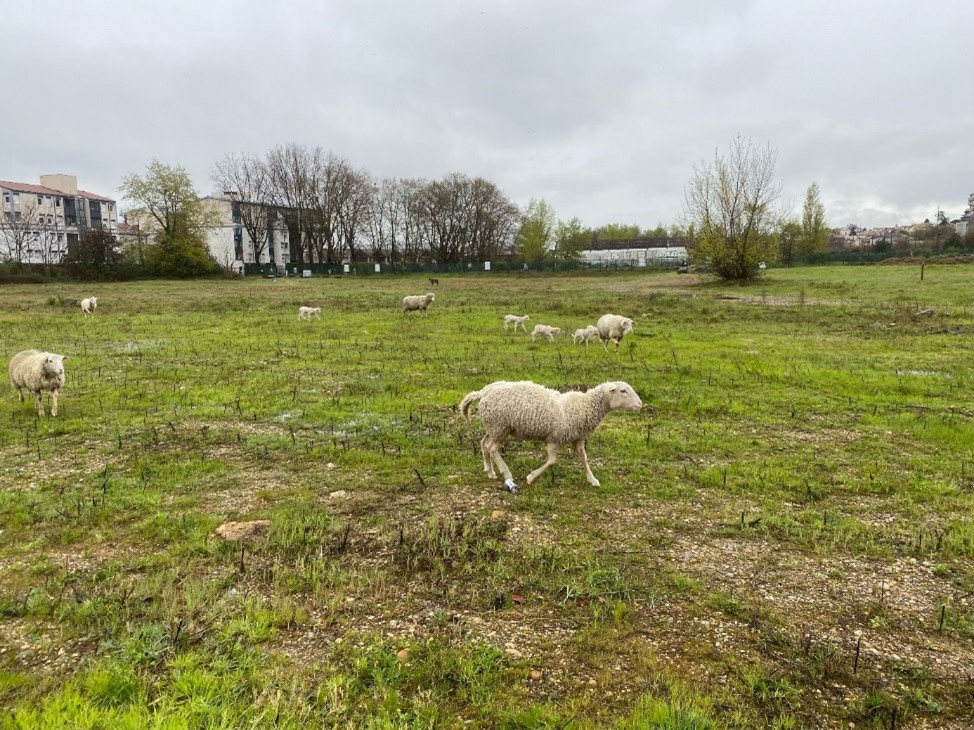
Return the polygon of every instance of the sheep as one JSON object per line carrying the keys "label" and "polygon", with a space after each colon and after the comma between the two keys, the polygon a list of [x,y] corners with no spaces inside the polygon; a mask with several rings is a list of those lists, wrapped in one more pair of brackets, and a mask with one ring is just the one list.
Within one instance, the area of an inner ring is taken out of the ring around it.
{"label": "sheep", "polygon": [[51,416],[58,416],[58,396],[60,389],[64,384],[64,355],[37,351],[31,349],[18,352],[10,361],[8,370],[11,384],[17,391],[21,402],[25,400],[23,390],[26,389],[34,394],[38,416],[44,416],[44,408],[41,397],[41,391],[51,391]]}
{"label": "sheep", "polygon": [[603,347],[607,352],[607,345],[608,341],[613,341],[616,345],[616,351],[618,351],[621,339],[628,333],[633,331],[633,320],[629,318],[618,315],[610,314],[605,314],[598,320],[597,325],[599,336],[603,343]]}
{"label": "sheep", "polygon": [[594,487],[601,486],[590,470],[585,449],[585,441],[610,411],[622,409],[637,411],[641,409],[642,402],[631,386],[621,381],[603,383],[585,392],[559,392],[529,381],[508,382],[498,381],[466,395],[460,403],[460,413],[470,422],[470,406],[479,401],[479,415],[486,431],[481,447],[485,472],[490,479],[495,479],[494,462],[503,474],[506,487],[514,493],[518,488],[499,450],[508,436],[524,440],[542,441],[547,443],[547,461],[527,476],[527,484],[531,484],[550,466],[556,462],[558,447],[571,442],[581,461],[588,483]]}
{"label": "sheep", "polygon": [[532,342],[536,341],[536,337],[539,335],[545,335],[550,341],[554,341],[554,336],[561,332],[561,328],[549,326],[543,324],[539,324],[534,327],[531,336]]}
{"label": "sheep", "polygon": [[576,329],[573,336],[573,343],[577,344],[584,341],[587,348],[589,342],[599,337],[599,332],[597,326],[593,325],[589,325],[583,328]]}
{"label": "sheep", "polygon": [[97,297],[90,297],[82,300],[80,304],[81,309],[85,317],[93,314],[97,307]]}
{"label": "sheep", "polygon": [[435,296],[432,292],[422,296],[407,296],[403,298],[403,313],[417,310],[422,311],[426,316],[428,305],[435,300]]}
{"label": "sheep", "polygon": [[301,306],[298,310],[298,320],[311,320],[312,317],[320,319],[321,307],[313,307]]}
{"label": "sheep", "polygon": [[431,285],[439,285],[439,279],[437,278],[431,278],[433,277],[429,278],[429,281]]}
{"label": "sheep", "polygon": [[517,315],[509,314],[504,316],[504,331],[508,330],[508,325],[513,323],[515,333],[517,329],[519,325],[526,334],[526,329],[525,322],[531,319],[528,314],[521,316]]}

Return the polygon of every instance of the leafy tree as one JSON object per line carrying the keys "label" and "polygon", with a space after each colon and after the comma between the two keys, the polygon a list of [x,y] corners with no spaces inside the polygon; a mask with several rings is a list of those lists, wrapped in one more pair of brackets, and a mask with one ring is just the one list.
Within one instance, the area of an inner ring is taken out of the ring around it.
{"label": "leafy tree", "polygon": [[568,263],[573,263],[578,261],[580,257],[580,252],[584,249],[591,239],[591,233],[583,228],[581,222],[577,217],[573,217],[570,221],[558,221],[555,234],[555,259]]}
{"label": "leafy tree", "polygon": [[188,277],[196,275],[209,274],[219,271],[219,266],[209,253],[206,243],[207,228],[219,223],[217,211],[205,205],[197,193],[185,169],[180,166],[170,166],[153,159],[145,176],[130,175],[123,179],[121,189],[125,198],[136,204],[137,208],[131,213],[154,234],[154,243],[146,251],[146,263],[150,270],[162,276]]}
{"label": "leafy tree", "polygon": [[818,184],[814,182],[807,188],[799,236],[797,240],[797,253],[802,256],[808,256],[816,253],[827,252],[830,234],[830,230],[825,220],[825,209],[819,198],[820,191]]}
{"label": "leafy tree", "polygon": [[797,220],[791,219],[784,223],[779,234],[780,259],[789,267],[793,265],[795,251],[797,243],[800,239],[802,234],[802,226]]}
{"label": "leafy tree", "polygon": [[694,172],[685,189],[684,204],[686,220],[696,228],[697,257],[708,260],[715,273],[723,279],[745,281],[758,275],[760,261],[771,262],[777,260],[777,232],[780,215],[776,208],[779,190],[774,180],[775,152],[769,147],[757,148],[748,140],[737,136],[733,141],[728,158],[716,153],[712,163],[695,166]]}
{"label": "leafy tree", "polygon": [[531,199],[526,210],[522,216],[520,228],[516,236],[516,241],[522,256],[527,263],[538,264],[543,263],[547,255],[554,236],[556,219],[554,211],[548,203],[542,199]]}
{"label": "leafy tree", "polygon": [[120,242],[106,229],[91,230],[79,241],[70,247],[63,261],[64,266],[71,275],[83,279],[98,279],[117,278],[121,273],[120,268],[123,258]]}
{"label": "leafy tree", "polygon": [[642,233],[643,237],[652,238],[665,238],[669,237],[669,231],[661,222],[653,229],[647,229]]}
{"label": "leafy tree", "polygon": [[617,224],[613,223],[602,226],[596,229],[595,233],[599,239],[603,240],[620,239],[632,239],[640,237],[641,233],[640,226],[633,224]]}

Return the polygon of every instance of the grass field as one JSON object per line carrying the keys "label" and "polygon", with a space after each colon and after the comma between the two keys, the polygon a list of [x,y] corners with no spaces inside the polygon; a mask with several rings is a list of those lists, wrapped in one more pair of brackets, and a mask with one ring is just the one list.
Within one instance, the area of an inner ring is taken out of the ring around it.
{"label": "grass field", "polygon": [[[429,291],[425,277],[0,286],[0,333],[5,359],[28,346],[68,354],[59,417],[39,417],[9,389],[0,409],[0,728],[457,728],[970,728],[974,713],[974,269],[957,266],[893,266],[771,270],[746,288],[670,273],[638,272],[570,277],[442,276],[427,317],[401,313],[401,296]],[[479,420],[467,425],[455,408],[464,394],[494,380],[524,378],[564,390],[626,379],[644,399],[644,411],[611,413],[588,442],[589,459],[602,487],[590,488],[571,449],[530,488],[523,477],[544,460],[544,445],[512,441],[504,454],[522,488],[514,496],[482,473]],[[609,311],[633,316],[637,328],[616,353],[571,344],[570,332]],[[554,344],[502,330],[507,312],[564,329]],[[267,534],[239,543],[212,534],[222,522],[269,519]],[[98,295],[99,309],[90,320],[61,300]],[[297,321],[298,305],[322,306],[322,321]]]}

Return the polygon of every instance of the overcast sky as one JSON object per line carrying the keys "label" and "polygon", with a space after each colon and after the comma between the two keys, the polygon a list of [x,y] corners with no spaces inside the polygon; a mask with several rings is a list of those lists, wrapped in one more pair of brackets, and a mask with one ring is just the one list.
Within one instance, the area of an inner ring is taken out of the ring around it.
{"label": "overcast sky", "polygon": [[74,173],[81,188],[115,198],[124,175],[143,172],[153,158],[186,168],[201,194],[212,190],[212,166],[229,153],[263,153],[290,142],[327,149],[373,176],[436,179],[454,172],[485,177],[519,205],[543,197],[562,220],[577,217],[587,226],[631,222],[645,228],[680,220],[684,188],[694,167],[725,151],[736,134],[775,148],[783,204],[799,214],[808,184],[818,182],[830,225],[893,225],[933,218],[938,207],[956,219],[974,190],[974,2],[970,0],[755,0],[596,1],[554,0],[350,0],[259,2],[252,0],[93,0],[86,2],[6,2],[0,14],[1,99],[0,179],[37,184],[40,173]]}

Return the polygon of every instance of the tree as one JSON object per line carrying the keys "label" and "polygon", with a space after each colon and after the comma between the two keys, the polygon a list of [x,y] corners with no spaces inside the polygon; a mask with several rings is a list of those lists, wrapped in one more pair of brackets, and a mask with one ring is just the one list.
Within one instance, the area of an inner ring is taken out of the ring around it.
{"label": "tree", "polygon": [[137,209],[131,213],[138,218],[141,225],[146,225],[154,232],[154,243],[146,249],[146,265],[155,273],[163,276],[188,277],[219,272],[219,266],[209,253],[206,243],[207,228],[218,223],[218,212],[206,206],[196,192],[187,172],[180,166],[170,166],[153,159],[144,178],[133,174],[124,178],[121,187],[124,197],[136,204]]}
{"label": "tree", "polygon": [[554,211],[548,203],[542,199],[531,199],[522,217],[520,226],[516,238],[517,245],[525,262],[535,264],[542,264],[548,253],[554,235],[556,218]]}
{"label": "tree", "polygon": [[252,242],[254,261],[259,264],[268,250],[268,231],[271,220],[271,202],[270,174],[264,160],[248,155],[237,156],[230,154],[217,163],[211,175],[212,180],[230,197],[235,217],[239,217],[240,222]]}
{"label": "tree", "polygon": [[96,229],[88,232],[78,243],[71,246],[63,262],[65,267],[71,275],[83,279],[98,279],[113,278],[119,274],[119,266],[123,260],[123,256],[119,242],[107,229]]}
{"label": "tree", "polygon": [[0,223],[0,233],[3,239],[4,249],[0,254],[0,258],[8,262],[22,263],[30,261],[30,243],[38,238],[39,208],[30,200],[30,196],[24,195],[25,202],[19,205],[11,204],[10,209],[3,212],[4,218]]}
{"label": "tree", "polygon": [[750,141],[737,136],[732,142],[729,157],[723,157],[716,151],[713,163],[696,166],[684,192],[684,210],[688,225],[693,225],[696,230],[697,256],[708,261],[714,272],[723,279],[745,281],[758,275],[760,262],[777,260],[777,231],[780,214],[775,207],[780,191],[774,180],[775,153],[770,147],[758,148]]}
{"label": "tree", "polygon": [[581,222],[577,217],[573,217],[570,221],[558,221],[555,233],[555,259],[568,263],[576,263],[580,258],[580,252],[591,242],[591,233],[583,228]]}
{"label": "tree", "polygon": [[795,251],[802,234],[802,225],[796,220],[790,219],[782,225],[779,237],[780,259],[789,267],[793,265]]}
{"label": "tree", "polygon": [[807,256],[828,251],[830,231],[825,220],[825,209],[819,198],[819,186],[813,181],[806,192],[802,218],[796,253],[802,256]]}

